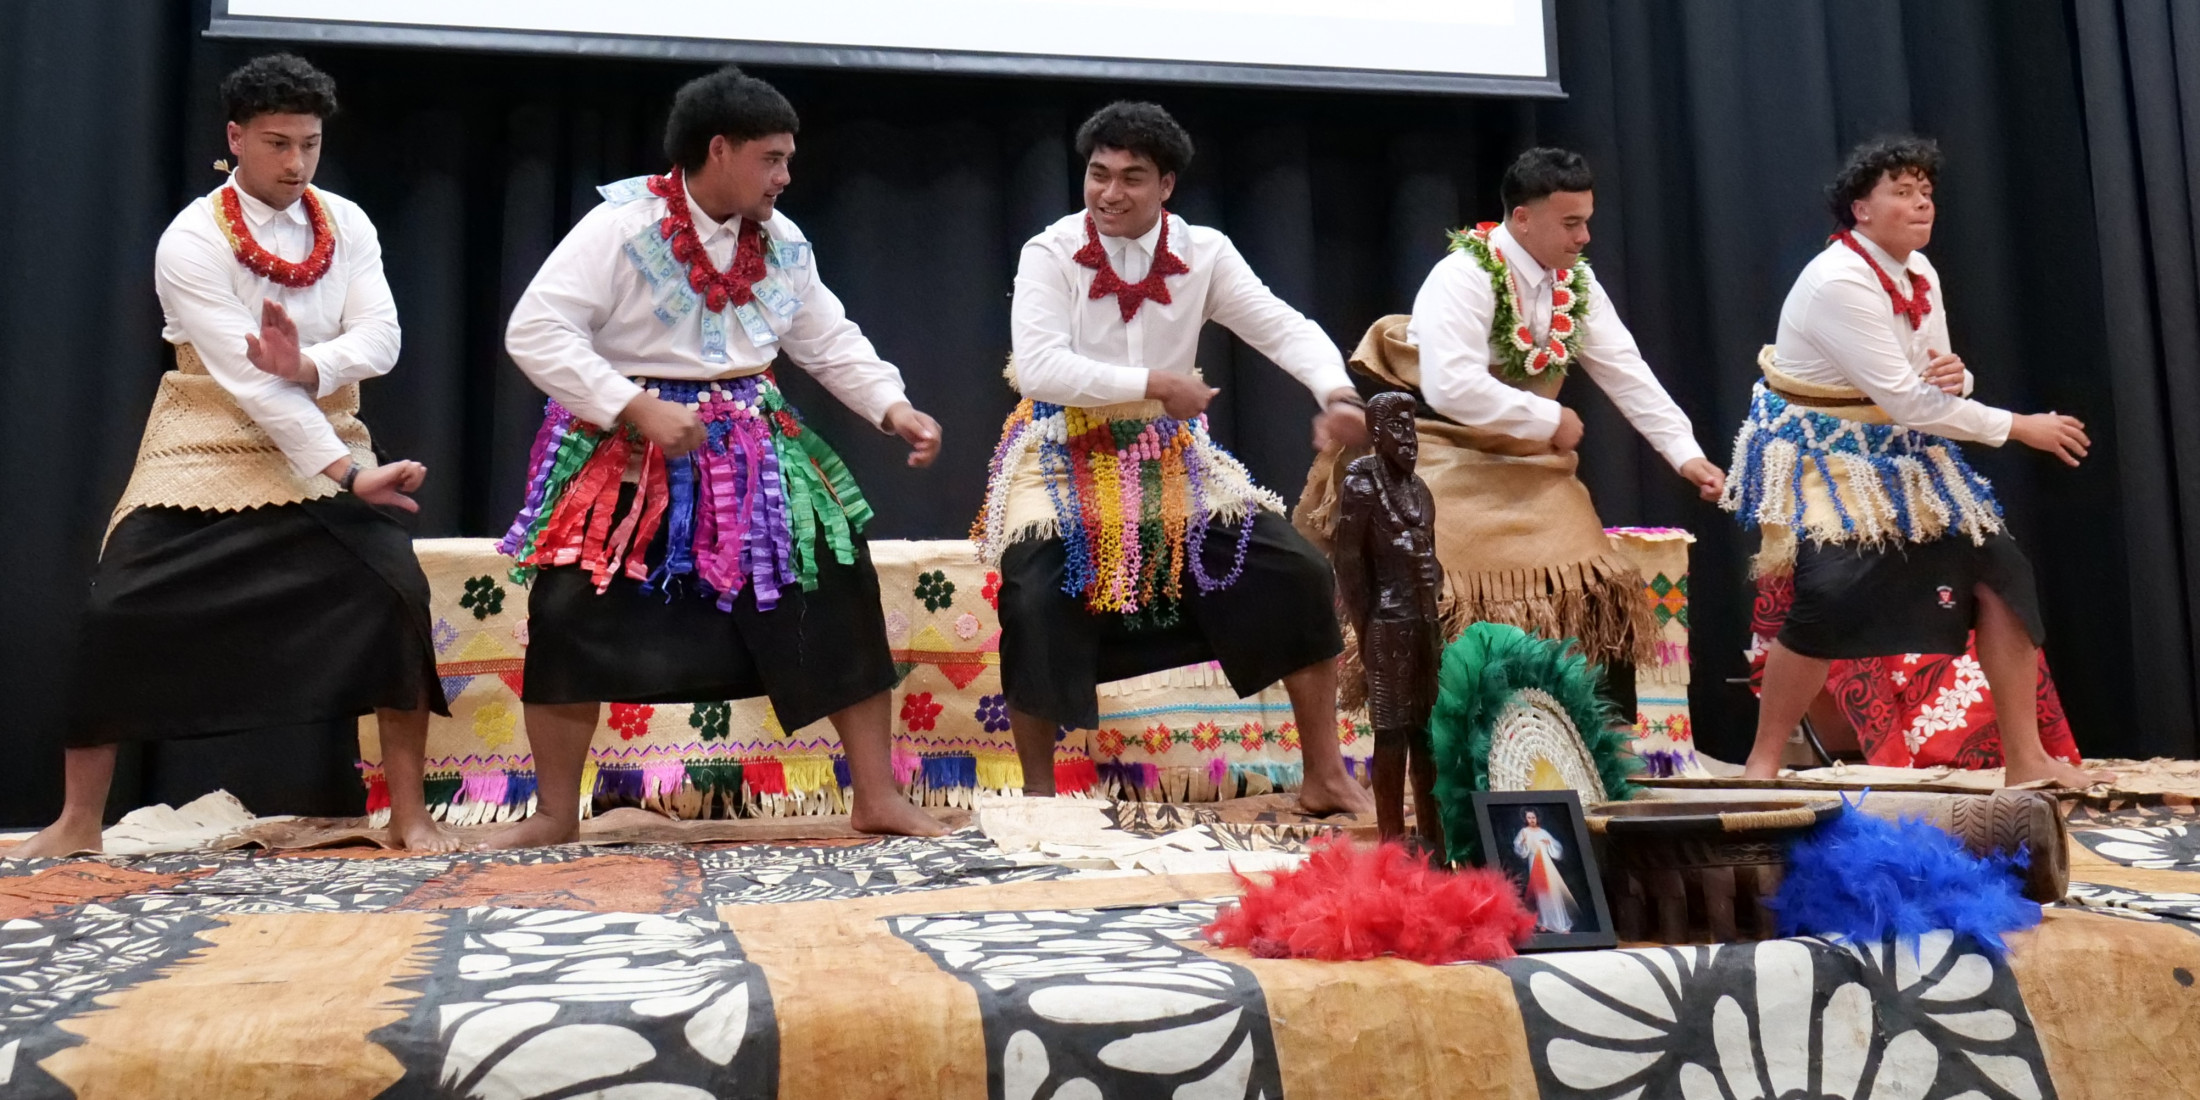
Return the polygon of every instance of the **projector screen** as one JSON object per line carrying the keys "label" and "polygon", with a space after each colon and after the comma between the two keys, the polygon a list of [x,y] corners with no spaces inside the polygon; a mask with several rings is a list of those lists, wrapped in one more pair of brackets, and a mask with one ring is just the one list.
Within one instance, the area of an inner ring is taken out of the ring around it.
{"label": "projector screen", "polygon": [[1096,79],[1239,84],[1316,88],[1559,96],[1550,0],[785,0],[777,4],[698,0],[214,0],[209,36],[494,50]]}

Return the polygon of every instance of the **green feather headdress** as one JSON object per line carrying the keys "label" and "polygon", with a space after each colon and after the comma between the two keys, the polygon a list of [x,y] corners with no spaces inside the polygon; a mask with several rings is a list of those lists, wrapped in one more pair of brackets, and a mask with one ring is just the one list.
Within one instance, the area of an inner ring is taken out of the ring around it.
{"label": "green feather headdress", "polygon": [[1450,862],[1470,865],[1478,855],[1470,793],[1489,789],[1489,762],[1500,716],[1523,688],[1539,690],[1554,699],[1579,734],[1610,800],[1630,798],[1635,788],[1629,779],[1641,766],[1628,750],[1630,736],[1625,728],[1614,728],[1619,716],[1615,708],[1598,694],[1600,672],[1566,642],[1545,640],[1508,625],[1484,622],[1472,625],[1446,647],[1441,664],[1438,701],[1430,720],[1431,745],[1437,772],[1436,791]]}

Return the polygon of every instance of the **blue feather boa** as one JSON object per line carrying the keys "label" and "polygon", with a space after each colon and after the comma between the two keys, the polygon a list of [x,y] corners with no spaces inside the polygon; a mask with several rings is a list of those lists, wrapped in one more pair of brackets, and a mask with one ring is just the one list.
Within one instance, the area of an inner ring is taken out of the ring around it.
{"label": "blue feather boa", "polygon": [[1948,832],[1916,818],[1888,821],[1860,811],[1861,798],[1841,814],[1791,845],[1787,872],[1772,907],[1777,911],[1779,934],[1827,936],[1874,944],[1891,935],[1910,937],[1937,930],[1950,930],[1973,939],[1996,956],[2007,951],[2001,934],[2037,926],[2043,917],[2040,905],[2022,897],[2019,870],[2029,861],[2025,852],[1978,857]]}

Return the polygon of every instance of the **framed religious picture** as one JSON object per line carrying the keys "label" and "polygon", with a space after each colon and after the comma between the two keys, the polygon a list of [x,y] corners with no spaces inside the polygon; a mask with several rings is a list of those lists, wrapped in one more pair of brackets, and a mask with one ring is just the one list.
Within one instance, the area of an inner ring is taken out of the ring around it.
{"label": "framed religious picture", "polygon": [[1535,934],[1521,951],[1613,947],[1617,940],[1578,794],[1570,789],[1474,792],[1472,804],[1484,865],[1500,869],[1515,883],[1529,912],[1536,917]]}

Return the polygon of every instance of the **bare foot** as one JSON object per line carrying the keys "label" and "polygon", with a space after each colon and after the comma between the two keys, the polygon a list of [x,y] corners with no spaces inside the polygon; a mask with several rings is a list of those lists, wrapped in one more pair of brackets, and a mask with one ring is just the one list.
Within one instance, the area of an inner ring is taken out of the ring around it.
{"label": "bare foot", "polygon": [[82,825],[64,821],[57,822],[5,852],[0,852],[1,859],[65,858],[81,854],[96,854],[102,852],[102,832],[97,821]]}
{"label": "bare foot", "polygon": [[1361,815],[1372,815],[1375,811],[1372,794],[1347,775],[1341,773],[1333,778],[1307,777],[1298,793],[1298,802],[1301,811],[1310,815],[1321,816],[1338,813]]}
{"label": "bare foot", "polygon": [[580,834],[578,819],[563,819],[538,811],[526,819],[492,834],[480,842],[472,846],[474,850],[501,850],[540,847],[577,842]]}
{"label": "bare foot", "polygon": [[850,825],[858,831],[866,834],[932,837],[945,835],[950,831],[925,811],[911,803],[897,792],[887,797],[866,798],[859,790],[850,814]]}
{"label": "bare foot", "polygon": [[387,831],[387,843],[391,848],[428,854],[438,854],[456,851],[464,845],[456,835],[446,831],[431,817],[424,816],[409,818],[401,822],[393,816]]}
{"label": "bare foot", "polygon": [[2005,769],[2004,784],[2012,786],[2040,780],[2049,780],[2061,787],[2083,789],[2094,785],[2113,782],[2117,777],[2112,771],[2089,770],[2052,758],[2047,758],[2036,763],[2021,763],[2010,760]]}

